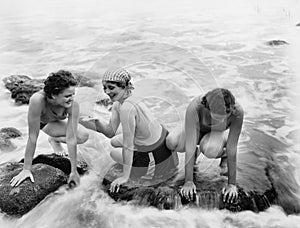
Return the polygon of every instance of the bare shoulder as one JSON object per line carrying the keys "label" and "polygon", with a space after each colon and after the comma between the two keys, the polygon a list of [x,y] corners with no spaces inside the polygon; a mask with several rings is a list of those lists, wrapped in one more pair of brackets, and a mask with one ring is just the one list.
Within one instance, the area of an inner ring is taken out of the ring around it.
{"label": "bare shoulder", "polygon": [[234,116],[236,116],[238,118],[243,118],[244,114],[244,110],[242,106],[241,106],[237,101],[235,105],[235,109]]}
{"label": "bare shoulder", "polygon": [[46,104],[45,100],[45,96],[42,92],[38,91],[39,92],[34,93],[31,97],[29,101],[29,107],[31,108],[40,110],[44,109],[44,108]]}

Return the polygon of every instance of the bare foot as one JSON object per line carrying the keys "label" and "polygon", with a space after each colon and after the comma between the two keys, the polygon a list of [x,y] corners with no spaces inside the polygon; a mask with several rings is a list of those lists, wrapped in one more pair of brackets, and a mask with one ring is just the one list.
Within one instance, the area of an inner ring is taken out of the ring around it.
{"label": "bare foot", "polygon": [[64,149],[60,142],[57,142],[53,137],[49,137],[48,140],[52,147],[55,154],[62,156],[68,156],[67,152]]}

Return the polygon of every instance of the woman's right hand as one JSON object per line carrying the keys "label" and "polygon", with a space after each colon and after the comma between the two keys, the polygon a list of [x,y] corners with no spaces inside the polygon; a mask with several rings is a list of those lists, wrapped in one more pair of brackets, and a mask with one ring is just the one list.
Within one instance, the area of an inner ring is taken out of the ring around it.
{"label": "woman's right hand", "polygon": [[187,199],[191,199],[189,200],[193,199],[193,195],[196,194],[196,187],[193,181],[187,181],[189,182],[185,182],[185,183],[181,189],[180,191],[181,195],[185,197]]}
{"label": "woman's right hand", "polygon": [[97,118],[89,116],[81,116],[79,119],[79,123],[85,127],[92,130],[96,131],[97,129],[96,125],[96,121],[100,121]]}
{"label": "woman's right hand", "polygon": [[22,183],[25,179],[30,178],[31,182],[35,183],[34,182],[34,179],[32,174],[30,170],[23,169],[19,174],[11,179],[10,184],[10,185],[14,187],[17,186]]}

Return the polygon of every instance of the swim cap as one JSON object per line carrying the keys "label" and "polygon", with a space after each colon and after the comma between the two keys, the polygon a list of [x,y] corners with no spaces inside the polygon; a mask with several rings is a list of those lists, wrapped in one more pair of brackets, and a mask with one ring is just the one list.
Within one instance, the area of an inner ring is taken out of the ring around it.
{"label": "swim cap", "polygon": [[102,80],[102,82],[105,81],[121,82],[125,84],[129,84],[128,83],[131,79],[131,77],[128,71],[123,68],[118,68],[120,69],[113,70],[109,70],[104,73]]}

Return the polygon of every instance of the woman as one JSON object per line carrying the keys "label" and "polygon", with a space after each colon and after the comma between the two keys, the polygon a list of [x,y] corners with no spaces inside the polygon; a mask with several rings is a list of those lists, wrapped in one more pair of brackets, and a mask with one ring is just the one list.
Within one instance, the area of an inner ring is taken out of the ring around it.
{"label": "woman", "polygon": [[51,73],[45,81],[45,85],[43,90],[33,94],[29,101],[28,119],[29,135],[26,146],[23,170],[11,180],[11,186],[17,186],[28,177],[33,182],[35,181],[31,172],[32,162],[36,147],[39,131],[41,130],[50,136],[49,141],[53,148],[55,153],[64,154],[63,148],[61,142],[66,143],[71,163],[71,171],[68,182],[69,183],[73,182],[75,185],[79,185],[79,176],[77,172],[77,143],[84,143],[88,138],[88,134],[86,129],[78,124],[79,116],[79,104],[73,100],[75,92],[75,88],[77,82],[70,72],[61,70],[56,73]]}
{"label": "woman", "polygon": [[[111,152],[111,157],[117,162],[123,165],[123,175],[112,182],[109,190],[113,192],[118,192],[121,185],[127,182],[131,178],[135,179],[146,175],[148,171],[150,159],[153,156],[155,164],[154,178],[170,178],[176,168],[172,153],[166,146],[166,137],[168,133],[166,129],[153,117],[149,109],[143,103],[141,98],[135,96],[132,92],[133,88],[131,82],[131,75],[123,68],[105,72],[102,81],[104,92],[109,96],[113,103],[111,119],[108,124],[103,122],[98,119],[83,119],[79,122],[88,128],[102,133],[111,139],[111,143],[114,148]],[[116,135],[117,130],[121,122],[122,128],[122,134]]]}
{"label": "woman", "polygon": [[185,151],[185,183],[181,190],[181,194],[187,198],[192,198],[194,193],[196,193],[196,187],[193,181],[193,168],[196,160],[197,144],[202,153],[209,158],[221,158],[220,166],[224,168],[228,163],[228,185],[223,189],[224,199],[232,203],[238,196],[236,184],[236,159],[237,145],[242,126],[244,113],[242,108],[235,100],[235,98],[229,90],[221,88],[218,88],[208,92],[204,97],[196,97],[189,105],[186,112],[185,121],[185,126],[183,130],[178,129],[170,133],[167,139],[167,144],[170,149],[176,151],[181,152]]}

